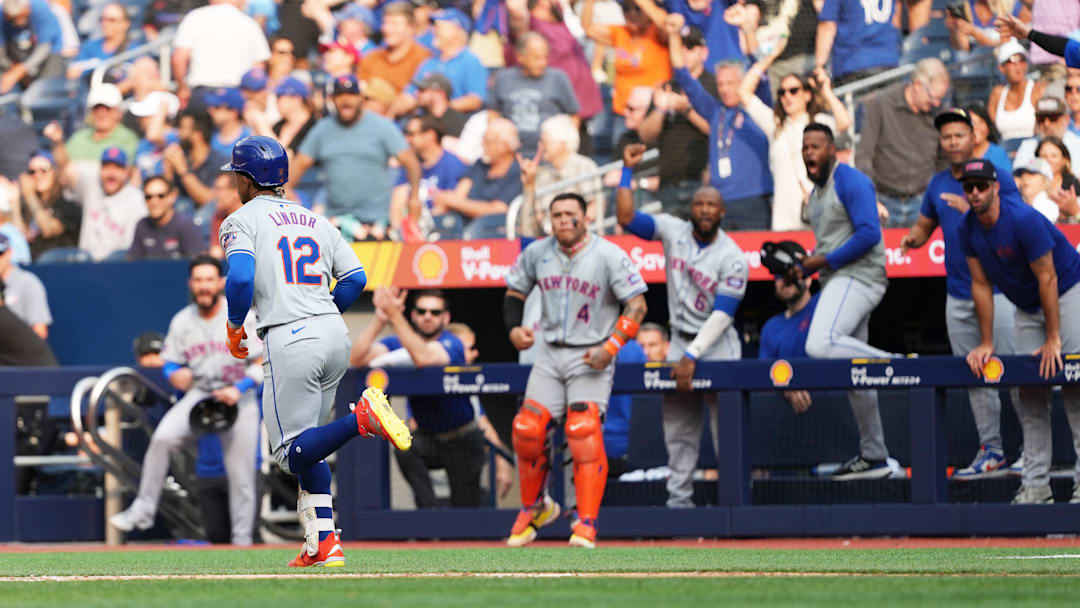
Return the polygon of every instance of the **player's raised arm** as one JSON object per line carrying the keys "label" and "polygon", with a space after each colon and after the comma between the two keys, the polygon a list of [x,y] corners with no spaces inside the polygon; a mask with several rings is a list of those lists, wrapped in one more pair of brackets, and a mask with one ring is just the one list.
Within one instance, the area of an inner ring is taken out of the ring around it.
{"label": "player's raised arm", "polygon": [[997,17],[995,25],[1003,41],[1009,37],[1015,37],[1019,39],[1027,39],[1052,54],[1065,58],[1067,67],[1074,68],[1080,67],[1080,42],[1063,37],[1037,31],[1013,15],[1002,15]]}
{"label": "player's raised arm", "polygon": [[616,193],[616,217],[619,224],[640,238],[651,240],[656,233],[656,224],[652,217],[647,214],[637,212],[634,207],[632,184],[634,168],[641,162],[647,147],[643,144],[630,144],[624,148],[623,155],[624,166],[622,172],[622,178]]}

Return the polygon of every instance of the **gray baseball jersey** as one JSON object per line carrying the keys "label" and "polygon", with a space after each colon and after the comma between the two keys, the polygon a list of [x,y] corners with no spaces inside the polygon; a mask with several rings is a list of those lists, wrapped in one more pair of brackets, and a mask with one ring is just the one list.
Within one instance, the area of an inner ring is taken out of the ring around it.
{"label": "gray baseball jersey", "polygon": [[694,240],[692,223],[667,214],[652,215],[656,228],[652,238],[663,243],[665,259],[668,306],[671,330],[696,334],[713,311],[718,297],[728,298],[737,302],[742,300],[748,283],[748,269],[743,250],[720,229],[712,243],[702,247]]}
{"label": "gray baseball jersey", "polygon": [[206,320],[199,315],[197,306],[193,303],[180,310],[172,319],[163,346],[161,354],[163,360],[189,367],[194,377],[194,386],[208,392],[236,383],[245,377],[247,367],[254,360],[262,356],[262,343],[255,336],[253,319],[250,313],[245,323],[249,338],[244,343],[249,352],[247,360],[241,361],[232,356],[226,343],[222,338],[222,331],[227,319],[227,306],[223,297],[217,314]]}
{"label": "gray baseball jersey", "polygon": [[261,330],[314,316],[338,313],[329,289],[331,277],[340,280],[364,269],[354,251],[342,238],[340,232],[325,218],[286,199],[259,195],[235,211],[222,223],[219,233],[220,243],[227,257],[234,253],[248,253],[256,259],[254,298],[253,306],[258,317],[257,329]]}
{"label": "gray baseball jersey", "polygon": [[600,343],[611,335],[621,311],[621,303],[647,290],[645,282],[626,253],[616,245],[594,235],[589,235],[589,242],[571,259],[562,251],[556,239],[551,237],[533,242],[518,257],[507,276],[507,287],[527,295],[535,284],[540,287],[542,296],[541,338],[546,342],[580,346]]}

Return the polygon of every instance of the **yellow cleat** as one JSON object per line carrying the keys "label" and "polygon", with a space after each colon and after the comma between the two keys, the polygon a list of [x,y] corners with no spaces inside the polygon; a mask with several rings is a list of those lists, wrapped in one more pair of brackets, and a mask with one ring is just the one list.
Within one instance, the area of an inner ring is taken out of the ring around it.
{"label": "yellow cleat", "polygon": [[519,513],[507,541],[507,545],[513,547],[523,546],[533,541],[536,537],[538,529],[551,523],[560,515],[561,509],[558,503],[545,495],[542,504],[542,508],[538,511],[532,508],[522,509]]}
{"label": "yellow cleat", "polygon": [[386,439],[400,451],[406,451],[410,449],[412,440],[411,434],[407,426],[392,410],[385,394],[379,389],[375,387],[368,387],[363,393],[358,403],[348,405],[356,415],[359,431],[361,435],[368,437],[380,436]]}

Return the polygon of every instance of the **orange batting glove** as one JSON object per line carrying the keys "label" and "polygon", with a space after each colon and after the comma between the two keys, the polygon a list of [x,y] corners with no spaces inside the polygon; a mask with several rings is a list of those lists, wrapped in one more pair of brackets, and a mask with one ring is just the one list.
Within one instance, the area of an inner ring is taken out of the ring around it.
{"label": "orange batting glove", "polygon": [[235,358],[242,359],[246,359],[248,354],[248,349],[240,345],[241,341],[247,338],[246,329],[242,326],[233,329],[227,320],[226,328],[227,336],[227,344],[230,352]]}

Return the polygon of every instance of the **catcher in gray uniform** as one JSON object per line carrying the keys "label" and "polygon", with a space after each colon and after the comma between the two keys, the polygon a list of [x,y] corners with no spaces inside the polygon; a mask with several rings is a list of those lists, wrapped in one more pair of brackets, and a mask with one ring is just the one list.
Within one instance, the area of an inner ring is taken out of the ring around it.
{"label": "catcher in gray uniform", "polygon": [[[229,488],[229,505],[233,545],[252,545],[254,527],[256,486],[256,450],[258,438],[259,413],[254,388],[262,382],[261,342],[250,343],[246,360],[236,360],[220,337],[220,329],[228,314],[222,295],[225,281],[218,260],[202,255],[190,263],[188,283],[193,302],[178,312],[171,321],[162,352],[164,375],[172,386],[185,394],[166,414],[155,429],[145,456],[138,494],[128,509],[112,516],[109,521],[117,529],[128,532],[135,528],[148,529],[153,525],[171,454],[197,437],[189,422],[192,408],[205,398],[211,397],[238,410],[236,420],[231,427],[220,433]],[[250,315],[244,325],[255,330]]]}
{"label": "catcher in gray uniform", "polygon": [[[698,461],[705,408],[705,394],[690,394],[696,359],[735,360],[741,358],[741,343],[732,322],[747,287],[748,269],[742,249],[718,227],[725,211],[722,197],[716,189],[708,186],[697,189],[692,198],[689,221],[666,214],[650,215],[635,211],[630,181],[634,167],[641,161],[646,145],[634,144],[624,148],[623,180],[616,194],[616,214],[619,224],[642,239],[662,240],[665,256],[667,295],[672,338],[667,359],[678,363],[673,371],[678,393],[664,395],[663,419],[664,435],[671,472],[667,484],[669,508],[692,507],[693,473]],[[716,437],[715,395],[709,397],[714,442]]]}
{"label": "catcher in gray uniform", "polygon": [[[522,546],[535,538],[537,529],[555,519],[561,508],[544,493],[549,465],[549,439],[553,423],[566,417],[566,434],[572,458],[578,517],[569,544],[590,548],[595,546],[595,525],[607,478],[607,460],[602,437],[602,419],[612,387],[614,356],[626,341],[633,339],[646,310],[644,281],[624,250],[598,236],[587,234],[586,201],[575,193],[556,195],[550,207],[553,237],[535,241],[522,252],[508,274],[504,313],[510,340],[519,351],[537,344],[536,360],[529,375],[524,402],[513,422],[513,445],[517,456],[523,506],[507,541],[510,546]],[[522,326],[524,299],[534,286],[540,287],[542,302],[541,328],[538,342],[532,330]]]}

